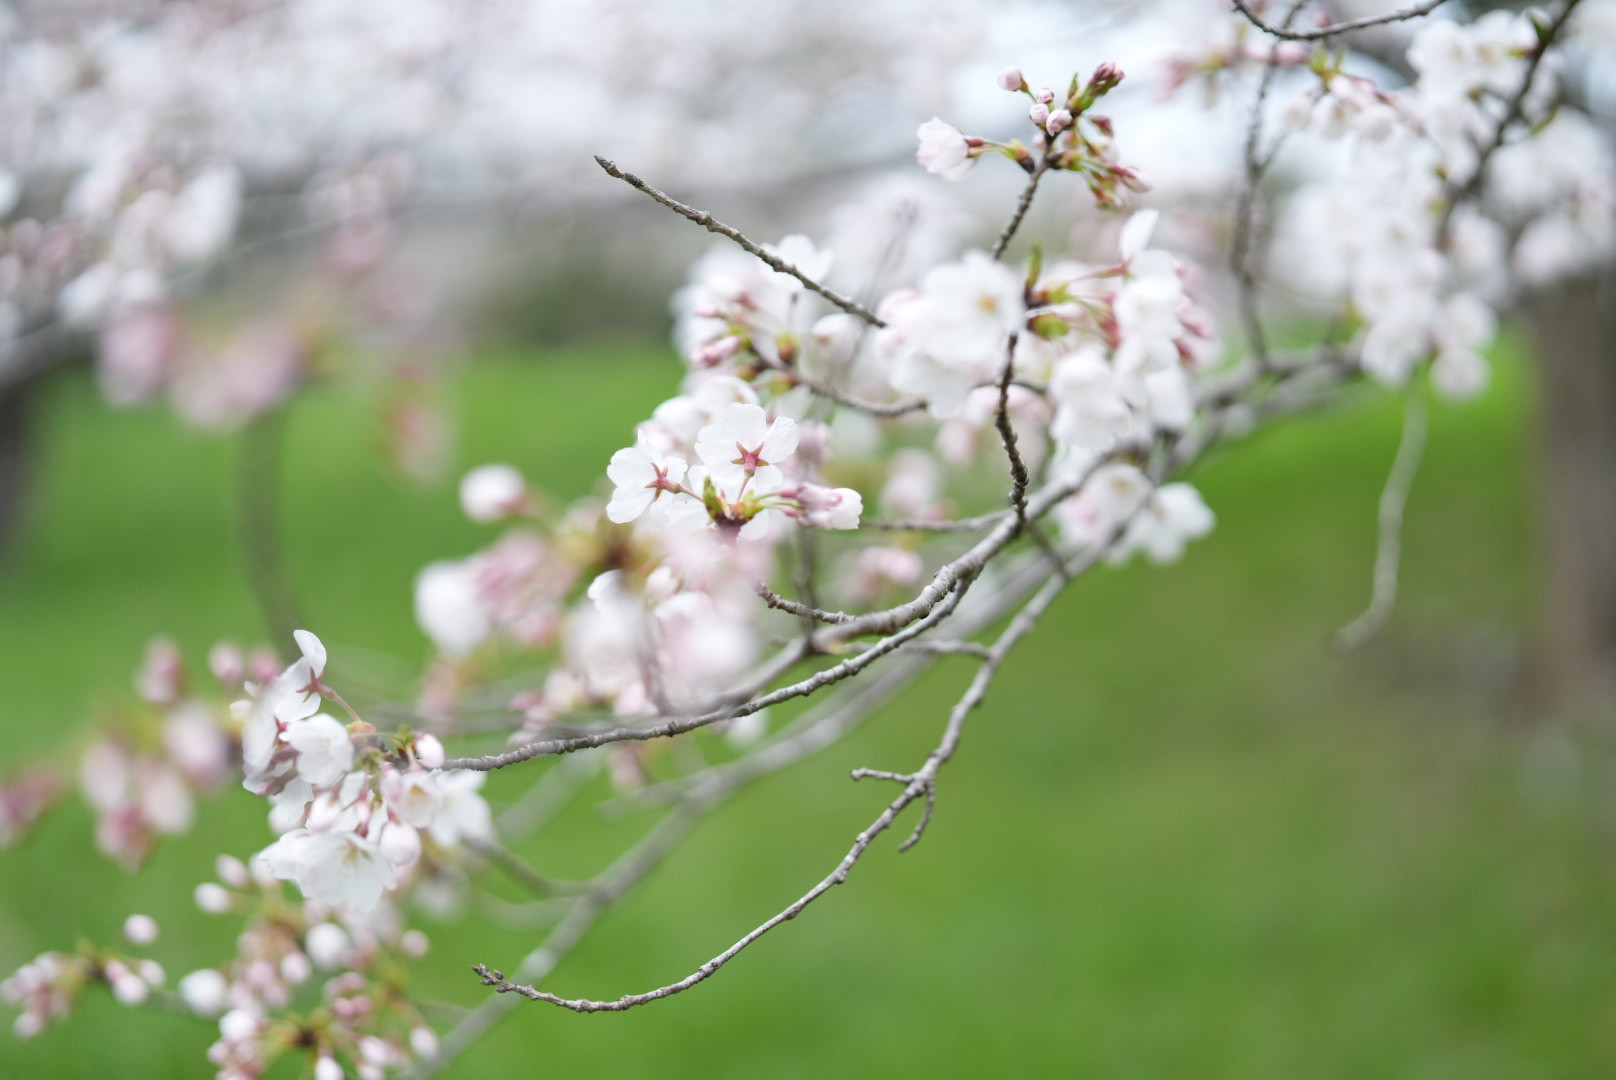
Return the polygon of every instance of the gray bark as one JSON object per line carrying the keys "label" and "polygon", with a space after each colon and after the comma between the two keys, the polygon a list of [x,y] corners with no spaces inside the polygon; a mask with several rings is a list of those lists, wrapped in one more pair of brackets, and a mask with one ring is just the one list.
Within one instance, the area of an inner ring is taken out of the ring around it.
{"label": "gray bark", "polygon": [[1544,292],[1527,305],[1536,354],[1539,404],[1536,474],[1540,590],[1533,662],[1537,703],[1551,714],[1616,707],[1616,268],[1608,267],[1600,274]]}

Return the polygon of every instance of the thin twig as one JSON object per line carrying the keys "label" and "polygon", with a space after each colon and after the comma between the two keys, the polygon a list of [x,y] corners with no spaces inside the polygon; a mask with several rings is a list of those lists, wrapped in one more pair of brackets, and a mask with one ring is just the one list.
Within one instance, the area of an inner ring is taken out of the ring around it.
{"label": "thin twig", "polygon": [[996,511],[991,513],[964,519],[937,521],[917,519],[894,520],[864,519],[860,520],[860,528],[887,531],[902,531],[948,533],[980,532],[993,527],[1002,521],[1010,511]]}
{"label": "thin twig", "polygon": [[630,173],[621,170],[612,162],[598,155],[594,159],[606,173],[629,184],[658,202],[710,231],[726,237],[777,271],[792,277],[839,308],[875,327],[885,326],[884,322],[863,305],[826,287],[797,268],[748,238],[738,230],[717,220],[710,214],[682,203]]}
{"label": "thin twig", "polygon": [[1001,635],[962,698],[951,711],[943,737],[919,770],[908,775],[861,769],[853,777],[872,777],[904,783],[903,789],[865,830],[859,833],[852,846],[835,869],[803,895],[681,980],[646,992],[608,1000],[563,997],[510,979],[483,964],[473,968],[483,983],[501,994],[512,994],[583,1013],[619,1012],[673,996],[706,981],[752,944],[783,923],[793,920],[815,901],[845,880],[877,837],[886,831],[912,802],[925,799],[921,821],[899,851],[909,850],[921,837],[935,807],[935,781],[939,770],[956,753],[967,718],[981,703],[1000,665],[1018,642],[1024,638],[1076,574],[1094,565],[1120,534],[1120,529],[1105,542],[1077,557],[1066,572],[1051,575]]}
{"label": "thin twig", "polygon": [[1364,645],[1383,629],[1395,607],[1398,589],[1403,519],[1408,498],[1418,473],[1427,439],[1427,418],[1424,398],[1418,386],[1411,386],[1406,398],[1401,439],[1379,501],[1378,515],[1379,529],[1371,602],[1364,612],[1336,633],[1336,642],[1345,649],[1356,649]]}
{"label": "thin twig", "polygon": [[[1244,145],[1244,173],[1236,208],[1230,247],[1229,263],[1238,285],[1240,311],[1247,339],[1247,349],[1259,369],[1265,369],[1269,363],[1267,337],[1258,308],[1257,285],[1258,268],[1254,265],[1255,217],[1259,187],[1266,168],[1265,157],[1261,151],[1264,106],[1278,69],[1278,52],[1271,51],[1266,59],[1250,111]],[[1294,0],[1284,18],[1282,27],[1288,29],[1308,0]]]}
{"label": "thin twig", "polygon": [[769,607],[818,622],[833,624],[843,624],[853,621],[856,616],[843,612],[826,611],[782,596],[769,587],[764,581],[753,581],[753,590]]}
{"label": "thin twig", "polygon": [[995,416],[995,425],[1008,459],[1012,485],[1007,497],[1015,514],[1018,532],[1025,530],[1027,523],[1027,510],[1026,493],[1031,479],[1018,448],[1018,438],[1009,417],[1009,394],[1018,337],[1013,333],[1009,338],[1002,372],[998,388],[999,395]]}
{"label": "thin twig", "polygon": [[1013,211],[1012,215],[1001,231],[991,251],[991,255],[994,260],[1000,260],[1021,224],[1034,200],[1035,194],[1042,177],[1050,168],[1053,158],[1053,149],[1047,152],[1034,169]]}
{"label": "thin twig", "polygon": [[1490,141],[1478,151],[1475,167],[1464,181],[1450,184],[1446,203],[1436,233],[1440,245],[1447,237],[1453,215],[1460,204],[1474,197],[1479,191],[1491,158],[1504,143],[1508,128],[1523,117],[1524,103],[1529,94],[1539,65],[1582,0],[1567,0],[1555,18],[1538,32],[1539,43],[1529,59],[1520,85],[1509,100],[1505,113],[1495,126]]}
{"label": "thin twig", "polygon": [[691,717],[680,717],[647,727],[623,727],[580,736],[531,742],[504,753],[475,757],[449,759],[442,768],[490,771],[541,756],[553,756],[620,742],[641,741],[670,737],[725,721],[747,716],[784,701],[811,694],[822,688],[844,680],[944,619],[957,606],[963,587],[975,576],[975,572],[952,582],[945,596],[931,606],[926,615],[880,641],[866,651],[800,681],[734,706]]}
{"label": "thin twig", "polygon": [[1235,8],[1255,27],[1278,38],[1295,41],[1321,40],[1352,31],[1418,18],[1430,13],[1448,0],[1427,0],[1407,8],[1372,16],[1367,16],[1308,30],[1291,30],[1288,19],[1284,25],[1276,27],[1266,22],[1252,9],[1247,0],[1232,0]]}

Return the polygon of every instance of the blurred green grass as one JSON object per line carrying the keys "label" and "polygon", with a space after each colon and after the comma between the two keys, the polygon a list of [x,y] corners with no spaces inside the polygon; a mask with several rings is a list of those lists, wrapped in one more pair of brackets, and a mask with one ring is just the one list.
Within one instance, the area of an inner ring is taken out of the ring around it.
{"label": "blurred green grass", "polygon": [[[1565,751],[1576,744],[1513,716],[1510,674],[1529,613],[1525,372],[1508,355],[1483,402],[1439,412],[1408,522],[1404,597],[1390,631],[1362,654],[1339,657],[1326,638],[1367,600],[1377,492],[1397,439],[1397,404],[1384,395],[1268,432],[1218,453],[1195,474],[1220,522],[1179,567],[1106,570],[1078,584],[1007,668],[942,780],[938,815],[923,845],[900,858],[884,840],[845,886],[695,992],[618,1017],[525,1006],[449,1075],[504,1073],[678,1077],[985,1075],[1248,1078],[1575,1078],[1616,1075],[1616,895],[1606,763]],[[256,610],[236,571],[231,481],[235,444],[186,433],[160,413],[112,413],[74,376],[51,384],[41,404],[38,482],[18,544],[0,569],[0,680],[7,766],[64,746],[123,695],[149,635],[171,633],[197,663],[216,638],[260,639]],[[848,767],[911,768],[931,745],[968,668],[954,660],[846,744],[744,793],[709,822],[561,967],[547,988],[600,997],[647,989],[685,974],[826,873],[888,794],[847,782]],[[490,535],[460,519],[450,486],[414,489],[379,465],[361,396],[319,392],[292,412],[287,470],[287,548],[308,621],[342,657],[396,656],[402,672],[426,652],[409,616],[411,577],[426,560],[470,552]],[[158,917],[171,978],[227,955],[230,923],[196,913],[188,896],[221,849],[245,855],[269,839],[257,801],[232,790],[135,878],[93,853],[87,812],[72,806],[0,858],[0,968],[87,937],[108,942],[131,909]],[[507,459],[563,498],[582,493],[678,374],[662,346],[651,344],[485,358],[445,390],[461,420],[461,464]],[[206,1025],[127,1010],[93,994],[79,1015],[28,1044],[0,1037],[0,1076],[205,1077]],[[479,1001],[469,962],[513,967],[537,936],[473,921],[435,928],[423,984],[447,1001]],[[602,823],[580,808],[525,850],[547,873],[589,874],[648,819]],[[491,794],[512,799],[524,777],[500,775]]]}

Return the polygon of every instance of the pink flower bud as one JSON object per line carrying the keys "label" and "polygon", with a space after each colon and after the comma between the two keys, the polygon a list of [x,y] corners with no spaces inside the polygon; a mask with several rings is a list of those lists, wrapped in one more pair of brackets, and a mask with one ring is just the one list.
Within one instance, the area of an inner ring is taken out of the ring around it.
{"label": "pink flower bud", "polygon": [[384,829],[379,844],[383,856],[395,866],[406,866],[418,859],[422,851],[422,843],[416,829],[409,825],[401,823],[391,823]]}
{"label": "pink flower bud", "polygon": [[1104,62],[1096,68],[1089,82],[1089,89],[1096,96],[1102,95],[1120,83],[1124,77],[1124,72],[1112,62]]}
{"label": "pink flower bud", "polygon": [[1045,124],[1046,129],[1051,136],[1057,135],[1062,131],[1070,127],[1073,121],[1073,115],[1069,110],[1062,108],[1050,114]]}
{"label": "pink flower bud", "polygon": [[249,883],[249,875],[246,867],[239,858],[226,854],[218,856],[215,862],[215,871],[220,880],[229,887],[240,889],[245,889]]}
{"label": "pink flower bud", "polygon": [[430,1058],[436,1055],[438,1048],[438,1040],[431,1028],[421,1025],[412,1029],[410,1033],[410,1044],[412,1049],[419,1058]]}
{"label": "pink flower bud", "polygon": [[124,924],[123,929],[124,936],[133,944],[141,946],[150,945],[157,940],[159,931],[157,923],[151,917],[140,914],[133,914],[128,917]]}
{"label": "pink flower bud", "polygon": [[996,79],[997,84],[1001,89],[1012,92],[1020,91],[1026,88],[1025,82],[1022,73],[1018,67],[1010,66],[999,73]]}
{"label": "pink flower bud", "polygon": [[219,642],[210,650],[208,660],[210,670],[218,682],[227,687],[234,689],[241,686],[246,674],[246,659],[240,648],[232,642]]}
{"label": "pink flower bud", "polygon": [[177,646],[165,637],[152,640],[148,647],[143,667],[137,675],[136,690],[143,699],[155,705],[170,705],[176,702],[182,694],[184,678],[184,663]]}
{"label": "pink flower bud", "polygon": [[1035,95],[1036,102],[1047,106],[1055,100],[1055,92],[1051,89],[1046,87],[1040,89]]}
{"label": "pink flower bud", "polygon": [[690,353],[690,361],[694,367],[707,368],[715,366],[738,353],[744,345],[743,339],[735,335],[729,335],[697,347]]}
{"label": "pink flower bud", "polygon": [[211,1018],[222,1012],[228,998],[228,983],[219,971],[212,969],[202,969],[190,973],[180,980],[178,990],[183,1001],[197,1015]]}
{"label": "pink flower bud", "polygon": [[1047,105],[1042,103],[1034,103],[1029,110],[1029,119],[1036,124],[1042,126],[1047,122],[1050,112]]}
{"label": "pink flower bud", "polygon": [[143,1004],[149,996],[150,986],[143,980],[132,974],[126,973],[112,979],[111,986],[114,997],[122,1004],[136,1006]]}
{"label": "pink flower bud", "polygon": [[423,767],[430,769],[441,768],[447,757],[442,743],[434,736],[427,734],[417,736],[415,740],[415,752],[417,759]]}
{"label": "pink flower bud", "polygon": [[418,959],[424,956],[429,948],[429,940],[426,934],[419,930],[408,930],[400,937],[400,947],[404,954],[412,959]]}
{"label": "pink flower bud", "polygon": [[469,471],[462,480],[459,491],[462,510],[471,521],[479,523],[492,523],[519,512],[527,496],[527,485],[522,475],[515,467],[505,464],[488,464]]}
{"label": "pink flower bud", "polygon": [[309,957],[302,952],[295,951],[289,953],[282,959],[280,967],[281,975],[289,984],[299,985],[308,980],[314,971]]}
{"label": "pink flower bud", "polygon": [[205,882],[195,887],[194,900],[200,910],[212,914],[228,913],[233,905],[232,895],[222,886],[213,882]]}

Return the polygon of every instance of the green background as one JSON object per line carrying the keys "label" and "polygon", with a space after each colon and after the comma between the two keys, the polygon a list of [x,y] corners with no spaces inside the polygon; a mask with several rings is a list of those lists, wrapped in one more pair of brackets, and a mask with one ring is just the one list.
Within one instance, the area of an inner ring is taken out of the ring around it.
{"label": "green background", "polygon": [[[623,1015],[582,1016],[527,1004],[449,1076],[914,1076],[1573,1078],[1616,1076],[1616,878],[1610,855],[1612,754],[1595,730],[1528,720],[1517,693],[1531,600],[1529,384],[1522,366],[1505,355],[1485,400],[1435,411],[1431,448],[1408,515],[1404,597],[1388,633],[1360,653],[1340,656],[1327,639],[1367,601],[1378,492],[1399,434],[1395,398],[1379,393],[1218,451],[1194,473],[1220,524],[1179,566],[1106,569],[1078,583],[1009,664],[942,779],[937,817],[923,844],[901,857],[885,838],[844,886],[694,992]],[[197,665],[215,639],[262,640],[258,616],[237,568],[232,481],[237,442],[183,431],[165,412],[109,412],[84,376],[56,378],[39,401],[37,479],[20,536],[0,566],[0,761],[8,767],[77,746],[96,719],[128,697],[131,674],[153,632],[172,634]],[[545,985],[563,994],[608,997],[680,978],[827,873],[890,793],[846,780],[849,767],[914,768],[933,744],[970,664],[953,659],[854,738],[734,799],[599,927]],[[414,488],[379,463],[368,392],[317,390],[290,416],[286,511],[289,559],[310,624],[330,646],[334,683],[345,664],[400,681],[427,653],[410,615],[412,575],[429,559],[467,554],[496,535],[461,518],[450,485]],[[231,951],[232,920],[198,914],[188,898],[220,850],[246,855],[269,840],[261,802],[231,789],[134,877],[94,852],[89,814],[75,798],[0,860],[0,968],[85,938],[110,942],[130,910],[156,916],[171,979]],[[675,389],[679,366],[662,344],[484,357],[447,387],[461,429],[460,465],[506,459],[564,499],[588,490],[639,418]],[[76,1016],[27,1044],[0,1035],[0,1077],[205,1077],[208,1024],[124,1008],[93,992]],[[438,927],[418,985],[435,997],[470,1005],[482,997],[467,964],[514,967],[539,934],[471,919]],[[589,808],[605,783],[522,852],[548,874],[595,872],[651,819],[602,820]],[[489,794],[508,802],[526,777],[500,775]]]}

